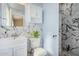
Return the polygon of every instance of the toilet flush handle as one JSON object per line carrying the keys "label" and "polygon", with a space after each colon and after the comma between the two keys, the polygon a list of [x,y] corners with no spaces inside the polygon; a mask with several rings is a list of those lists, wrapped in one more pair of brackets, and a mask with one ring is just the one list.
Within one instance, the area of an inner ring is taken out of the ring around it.
{"label": "toilet flush handle", "polygon": [[57,37],[57,35],[53,35],[53,38]]}

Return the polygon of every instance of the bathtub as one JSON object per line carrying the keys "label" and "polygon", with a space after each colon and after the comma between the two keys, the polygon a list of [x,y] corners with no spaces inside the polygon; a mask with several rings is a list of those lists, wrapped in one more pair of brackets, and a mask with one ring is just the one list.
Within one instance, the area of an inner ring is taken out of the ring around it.
{"label": "bathtub", "polygon": [[27,54],[27,39],[17,39],[13,40],[13,38],[1,38],[0,41],[0,56],[26,56]]}

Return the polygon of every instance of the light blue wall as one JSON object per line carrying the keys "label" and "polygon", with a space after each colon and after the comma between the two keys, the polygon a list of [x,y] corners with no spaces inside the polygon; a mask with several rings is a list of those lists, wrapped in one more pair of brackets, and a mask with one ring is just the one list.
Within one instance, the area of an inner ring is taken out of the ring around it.
{"label": "light blue wall", "polygon": [[[46,3],[48,4],[44,4],[43,8],[44,14],[44,18],[43,31],[44,47],[49,53],[49,54],[54,55],[58,55],[58,46],[59,48],[58,43],[59,45],[58,41],[59,39],[58,38],[58,28],[59,30],[58,26],[59,28],[59,23],[58,18],[59,20],[58,16],[59,12],[58,11],[58,4],[52,3]],[[57,35],[57,37],[54,38],[52,37],[53,35]]]}

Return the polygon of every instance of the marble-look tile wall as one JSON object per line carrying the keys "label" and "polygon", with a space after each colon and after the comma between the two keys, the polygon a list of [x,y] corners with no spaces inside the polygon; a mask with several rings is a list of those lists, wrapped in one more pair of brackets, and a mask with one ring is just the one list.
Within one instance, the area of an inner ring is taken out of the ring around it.
{"label": "marble-look tile wall", "polygon": [[[79,4],[77,3],[62,3],[60,4],[59,5],[59,13],[60,17],[59,15],[60,19],[60,30],[61,40],[61,44],[62,52],[64,50],[68,52],[69,51],[71,51],[79,48]],[[79,55],[79,54],[78,53],[78,55]]]}

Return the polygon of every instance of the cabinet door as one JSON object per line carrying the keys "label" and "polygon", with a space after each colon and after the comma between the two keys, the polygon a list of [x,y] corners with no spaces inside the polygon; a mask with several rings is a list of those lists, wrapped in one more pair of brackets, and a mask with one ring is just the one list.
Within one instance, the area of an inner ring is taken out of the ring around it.
{"label": "cabinet door", "polygon": [[42,7],[35,5],[31,4],[30,7],[30,12],[31,18],[31,22],[36,23],[42,23]]}
{"label": "cabinet door", "polygon": [[14,49],[14,55],[17,56],[27,56],[27,48],[26,50],[27,45],[26,47],[22,46],[15,48]]}
{"label": "cabinet door", "polygon": [[0,56],[12,56],[12,49],[0,49]]}

